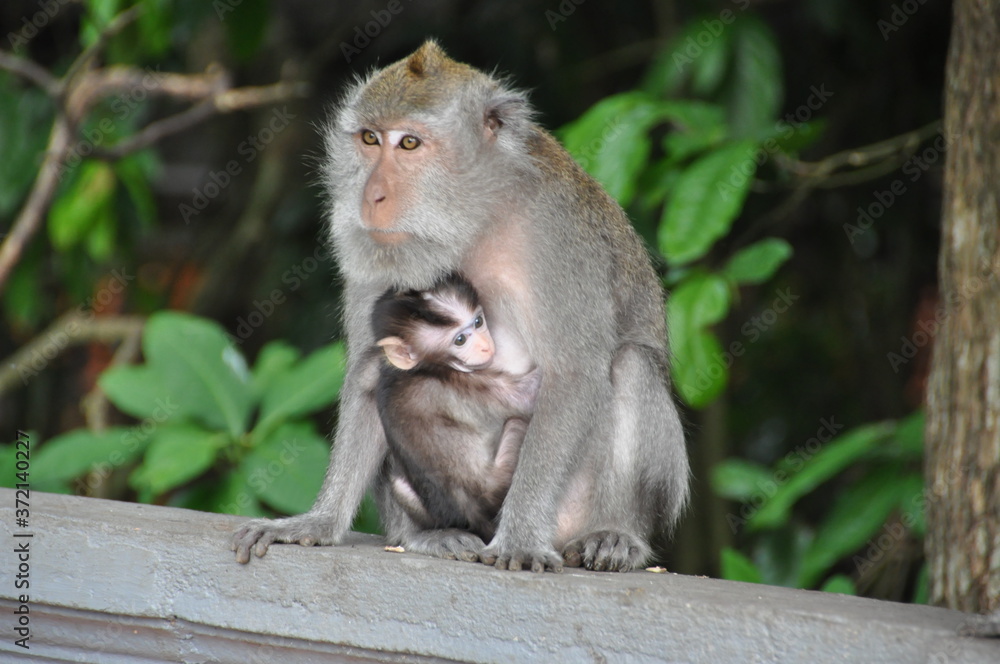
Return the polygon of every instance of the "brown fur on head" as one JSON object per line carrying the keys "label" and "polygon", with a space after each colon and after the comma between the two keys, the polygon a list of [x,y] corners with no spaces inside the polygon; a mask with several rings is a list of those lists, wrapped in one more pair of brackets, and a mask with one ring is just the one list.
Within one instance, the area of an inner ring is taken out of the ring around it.
{"label": "brown fur on head", "polygon": [[[347,279],[403,288],[426,288],[438,278],[457,268],[462,257],[485,227],[506,208],[513,193],[530,196],[534,171],[532,163],[524,158],[530,138],[537,133],[525,95],[507,86],[503,81],[450,59],[435,41],[429,41],[407,58],[375,72],[349,89],[325,130],[327,160],[324,170],[330,198],[330,234],[341,271]],[[377,132],[383,143],[388,132],[417,136],[421,147],[405,155],[378,150],[357,140],[363,129]],[[372,201],[358,200],[358,191],[367,191],[370,198],[381,198],[382,207],[392,209],[374,224],[365,219]]]}

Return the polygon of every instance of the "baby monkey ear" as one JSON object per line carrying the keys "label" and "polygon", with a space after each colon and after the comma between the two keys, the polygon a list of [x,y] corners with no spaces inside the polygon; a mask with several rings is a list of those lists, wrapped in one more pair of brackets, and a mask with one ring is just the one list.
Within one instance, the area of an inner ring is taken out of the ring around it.
{"label": "baby monkey ear", "polygon": [[412,352],[412,350],[401,338],[392,336],[384,338],[378,341],[377,345],[382,348],[389,363],[395,367],[402,370],[407,371],[416,366],[417,362],[416,354]]}

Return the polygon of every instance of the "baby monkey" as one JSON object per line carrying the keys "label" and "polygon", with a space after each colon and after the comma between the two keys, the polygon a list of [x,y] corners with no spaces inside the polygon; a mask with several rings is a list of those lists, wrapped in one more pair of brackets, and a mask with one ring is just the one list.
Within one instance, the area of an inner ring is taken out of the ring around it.
{"label": "baby monkey", "polygon": [[513,476],[524,435],[534,407],[540,381],[538,369],[519,374],[507,370],[496,354],[496,347],[474,287],[456,272],[442,279],[427,291],[385,292],[373,307],[372,324],[377,344],[385,355],[376,387],[376,404],[390,450],[383,469],[386,480],[380,500],[395,500],[412,522],[384,525],[390,544],[415,531],[462,529],[488,543],[495,531],[497,515]]}

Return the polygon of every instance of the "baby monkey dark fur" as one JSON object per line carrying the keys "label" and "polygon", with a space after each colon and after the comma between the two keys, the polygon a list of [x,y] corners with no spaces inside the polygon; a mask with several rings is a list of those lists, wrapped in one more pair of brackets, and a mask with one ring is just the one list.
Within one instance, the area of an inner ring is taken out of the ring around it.
{"label": "baby monkey dark fur", "polygon": [[385,356],[376,387],[377,408],[384,427],[389,450],[382,471],[387,489],[379,499],[395,501],[421,529],[460,529],[489,542],[495,533],[497,516],[516,467],[518,453],[536,399],[540,377],[537,369],[518,375],[494,361],[494,343],[475,289],[460,275],[453,273],[425,291],[387,291],[374,305],[371,330]]}

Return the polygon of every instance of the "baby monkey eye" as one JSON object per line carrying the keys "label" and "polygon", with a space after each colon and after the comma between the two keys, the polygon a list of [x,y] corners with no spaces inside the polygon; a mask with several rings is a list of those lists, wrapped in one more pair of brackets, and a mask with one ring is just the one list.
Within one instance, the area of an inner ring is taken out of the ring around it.
{"label": "baby monkey eye", "polygon": [[374,131],[365,129],[361,131],[361,139],[364,144],[369,145],[377,145],[379,142],[378,137]]}
{"label": "baby monkey eye", "polygon": [[454,343],[457,346],[462,346],[467,342],[467,337],[464,333],[460,334],[455,338]]}
{"label": "baby monkey eye", "polygon": [[474,327],[477,328],[481,328],[484,322],[482,316],[477,316],[474,320]]}
{"label": "baby monkey eye", "polygon": [[420,139],[411,135],[406,135],[400,140],[399,145],[402,149],[407,150],[412,150],[418,147],[421,143]]}

